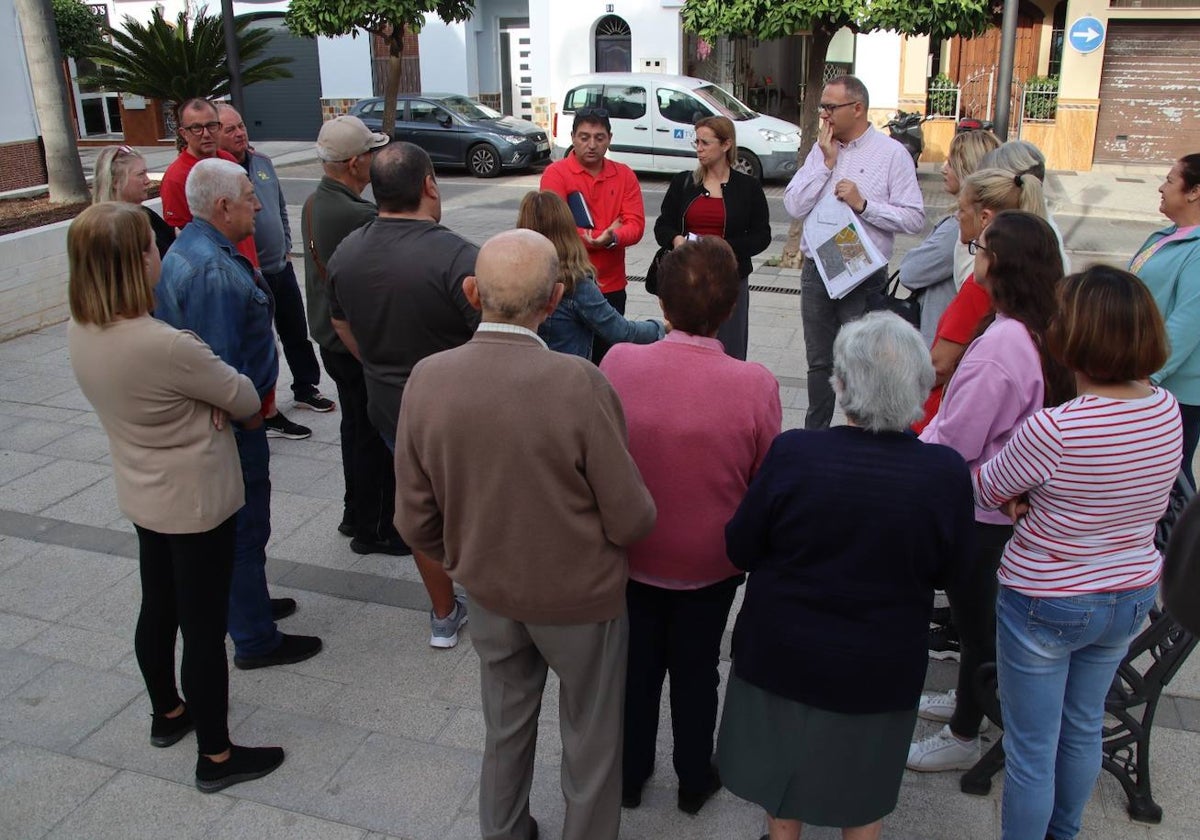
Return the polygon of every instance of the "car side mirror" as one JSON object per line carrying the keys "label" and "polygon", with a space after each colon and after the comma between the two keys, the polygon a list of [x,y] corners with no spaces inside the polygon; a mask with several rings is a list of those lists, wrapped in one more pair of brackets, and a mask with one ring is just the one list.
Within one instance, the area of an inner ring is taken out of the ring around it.
{"label": "car side mirror", "polygon": [[452,123],[452,119],[448,114],[438,119],[438,123],[444,128],[449,128]]}

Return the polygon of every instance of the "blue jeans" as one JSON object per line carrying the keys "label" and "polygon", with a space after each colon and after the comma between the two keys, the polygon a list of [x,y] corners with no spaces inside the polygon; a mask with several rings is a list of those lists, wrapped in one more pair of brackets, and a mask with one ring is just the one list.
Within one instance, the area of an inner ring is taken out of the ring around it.
{"label": "blue jeans", "polygon": [[1002,810],[1002,840],[1043,840],[1048,834],[1057,840],[1073,840],[1080,832],[1082,813],[1099,775],[1105,699],[1118,666],[1153,606],[1157,585],[1142,589],[1054,598],[1033,598],[1002,586],[997,599],[997,662],[1006,757]]}
{"label": "blue jeans", "polygon": [[265,571],[266,557],[265,550],[270,534],[270,507],[269,448],[264,425],[249,431],[234,427],[242,470],[245,490],[245,503],[236,515],[236,533],[233,571],[230,595],[228,629],[235,646],[235,654],[240,657],[260,656],[272,652],[283,640],[271,615],[271,607]]}

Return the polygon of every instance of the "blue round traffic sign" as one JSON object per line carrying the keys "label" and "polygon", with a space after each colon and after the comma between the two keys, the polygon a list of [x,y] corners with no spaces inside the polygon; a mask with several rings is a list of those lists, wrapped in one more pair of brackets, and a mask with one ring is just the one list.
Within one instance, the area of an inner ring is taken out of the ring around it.
{"label": "blue round traffic sign", "polygon": [[1088,54],[1094,52],[1104,43],[1105,35],[1105,28],[1103,23],[1093,16],[1085,16],[1079,18],[1071,24],[1067,34],[1067,39],[1073,49],[1082,54]]}

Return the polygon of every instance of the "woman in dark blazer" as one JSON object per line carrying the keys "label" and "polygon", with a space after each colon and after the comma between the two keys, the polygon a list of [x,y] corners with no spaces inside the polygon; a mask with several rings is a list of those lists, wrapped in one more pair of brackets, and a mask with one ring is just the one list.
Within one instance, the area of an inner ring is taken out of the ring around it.
{"label": "woman in dark blazer", "polygon": [[741,283],[734,313],[721,327],[717,336],[730,356],[745,360],[747,355],[749,294],[748,277],[752,270],[751,257],[765,250],[771,241],[769,210],[764,192],[757,179],[733,169],[737,157],[736,134],[732,121],[725,117],[714,116],[700,119],[695,126],[698,167],[693,171],[681,172],[673,178],[663,200],[655,228],[655,237],[660,246],[673,249],[690,237],[717,236],[729,243],[737,259]]}

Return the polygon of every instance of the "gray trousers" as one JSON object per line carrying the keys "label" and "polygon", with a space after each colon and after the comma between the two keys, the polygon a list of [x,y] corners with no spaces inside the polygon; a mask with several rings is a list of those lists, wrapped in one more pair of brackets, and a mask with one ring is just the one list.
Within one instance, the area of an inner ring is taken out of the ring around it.
{"label": "gray trousers", "polygon": [[808,406],[805,419],[805,428],[811,430],[828,428],[831,422],[835,406],[835,395],[830,381],[834,341],[841,326],[865,314],[868,297],[872,292],[880,290],[887,281],[887,267],[882,268],[841,299],[834,300],[829,297],[818,270],[812,260],[805,258],[801,278],[801,310],[808,369],[807,378]]}
{"label": "gray trousers", "polygon": [[561,787],[567,805],[562,840],[616,840],[620,828],[621,754],[628,625],[626,615],[604,623],[577,625],[531,625],[511,620],[488,611],[471,600],[471,641],[480,660],[482,704],[486,730],[479,801],[482,840],[528,840],[533,836],[529,807],[539,715],[548,667],[559,677],[559,712],[562,747]]}

